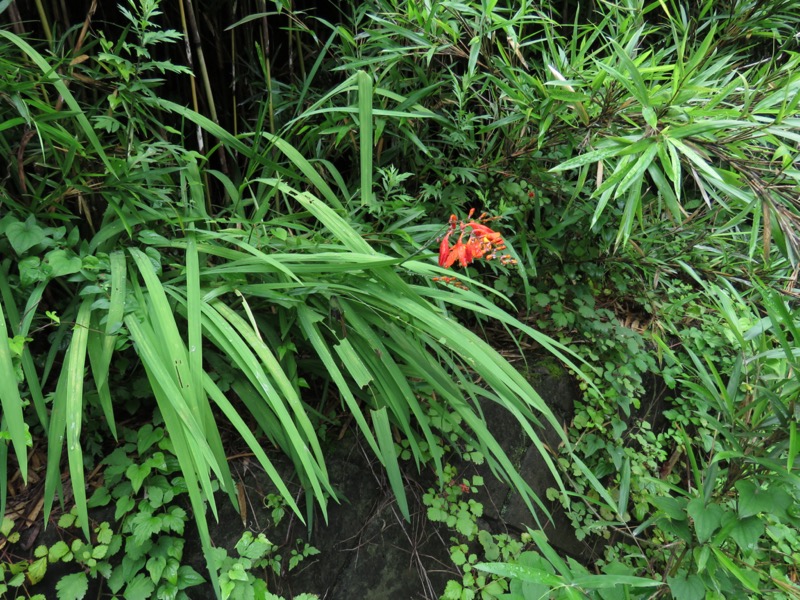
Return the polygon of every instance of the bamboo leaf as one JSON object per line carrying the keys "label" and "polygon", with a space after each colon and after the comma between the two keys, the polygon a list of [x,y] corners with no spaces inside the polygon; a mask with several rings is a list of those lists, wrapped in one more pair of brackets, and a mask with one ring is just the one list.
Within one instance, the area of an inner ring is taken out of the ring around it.
{"label": "bamboo leaf", "polygon": [[372,80],[370,75],[364,71],[357,72],[358,91],[359,123],[360,157],[361,197],[362,206],[372,206],[374,202],[372,187],[373,126],[372,103]]}

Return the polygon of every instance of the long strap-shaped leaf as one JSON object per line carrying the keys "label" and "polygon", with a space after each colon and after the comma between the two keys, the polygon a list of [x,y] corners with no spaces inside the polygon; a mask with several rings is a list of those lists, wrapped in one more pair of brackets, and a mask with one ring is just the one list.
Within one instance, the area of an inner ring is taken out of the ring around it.
{"label": "long strap-shaped leaf", "polygon": [[44,501],[45,522],[48,518],[57,486],[60,482],[60,462],[64,438],[66,432],[67,452],[71,485],[80,524],[85,536],[89,538],[88,516],[84,476],[83,455],[80,443],[80,435],[83,418],[83,388],[85,376],[84,372],[88,332],[94,298],[92,294],[83,300],[78,310],[72,336],[59,378],[54,399],[48,434],[48,463],[46,473]]}
{"label": "long strap-shaped leaf", "polygon": [[25,426],[22,408],[22,402],[19,392],[16,375],[14,370],[2,302],[0,302],[0,405],[2,405],[5,424],[8,428],[24,482],[27,482],[27,452],[25,440]]}
{"label": "long strap-shaped leaf", "polygon": [[[283,449],[299,461],[306,477],[320,503],[324,517],[326,513],[326,502],[322,487],[335,498],[334,492],[328,480],[319,443],[313,430],[308,431],[307,416],[301,407],[294,391],[278,364],[254,334],[248,337],[247,343],[240,336],[248,325],[222,302],[214,302],[212,308],[207,305],[203,306],[204,318],[204,328],[210,340],[231,358],[232,363],[242,371],[277,418],[291,447]],[[299,430],[286,408],[285,402],[295,405],[293,411],[301,425]],[[272,381],[277,381],[281,394],[277,393]],[[262,364],[251,351],[251,347],[255,348]],[[261,364],[266,365],[272,380],[263,369]],[[244,327],[235,329],[231,325]]]}
{"label": "long strap-shaped leaf", "polygon": [[[0,293],[8,321],[11,327],[11,333],[26,338],[28,333],[39,302],[46,286],[46,282],[42,282],[31,291],[21,319],[15,303],[14,297],[6,275],[6,264],[0,267]],[[43,427],[47,430],[49,423],[47,409],[42,391],[41,384],[33,358],[27,343],[23,348],[21,360],[25,383],[29,391],[39,420]]]}
{"label": "long strap-shaped leaf", "polygon": [[[191,429],[194,436],[203,443],[202,449],[208,449],[211,454],[207,459],[207,466],[213,469],[219,478],[221,486],[233,497],[235,488],[223,450],[219,432],[210,414],[210,405],[202,387],[198,388],[190,370],[187,348],[180,334],[163,286],[155,274],[149,258],[137,249],[130,249],[150,295],[141,305],[148,309],[146,319],[140,322],[136,319],[126,318],[126,323],[132,336],[137,341],[141,357],[149,359],[148,372],[158,378],[160,384],[169,394],[165,397],[180,416],[185,426]],[[205,465],[198,468],[199,480],[207,497],[212,498],[213,494]],[[216,517],[216,505],[211,501],[210,506]]]}
{"label": "long strap-shaped leaf", "polygon": [[112,434],[116,439],[117,435],[113,407],[113,403],[108,382],[109,369],[116,342],[116,332],[122,324],[124,313],[126,282],[126,266],[124,252],[118,251],[110,254],[111,276],[111,288],[108,311],[104,330],[100,330],[99,319],[95,319],[97,325],[89,332],[88,349],[93,378],[96,386],[100,403]]}

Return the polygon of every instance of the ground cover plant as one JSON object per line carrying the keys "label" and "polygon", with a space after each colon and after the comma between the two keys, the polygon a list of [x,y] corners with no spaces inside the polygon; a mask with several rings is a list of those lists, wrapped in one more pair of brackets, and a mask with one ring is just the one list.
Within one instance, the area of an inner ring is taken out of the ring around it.
{"label": "ground cover plant", "polygon": [[[677,0],[564,3],[381,0],[302,7],[243,3],[231,12],[187,0],[181,13],[154,0],[128,0],[114,10],[89,4],[81,14],[0,3],[0,139],[5,165],[0,200],[0,513],[28,478],[29,448],[47,448],[42,511],[46,522],[57,499],[72,498],[74,522],[86,541],[69,550],[84,566],[83,576],[65,581],[60,598],[80,597],[86,577],[137,579],[137,593],[179,595],[200,576],[181,567],[173,540],[112,564],[124,541],[90,529],[84,474],[100,466],[111,483],[120,475],[106,457],[125,448],[120,420],[158,413],[166,440],[164,458],[181,477],[210,567],[207,574],[219,597],[235,597],[249,586],[268,593],[250,567],[270,565],[273,547],[249,538],[236,547],[240,557],[220,556],[208,533],[207,512],[217,516],[217,488],[237,502],[219,422],[234,431],[270,475],[285,507],[307,522],[326,518],[328,503],[337,500],[324,460],[330,429],[349,418],[386,471],[401,513],[409,514],[399,458],[437,472],[442,489],[427,494],[433,520],[453,524],[452,559],[463,576],[440,592],[447,598],[630,597],[799,597],[797,380],[798,150],[798,8],[784,0],[681,3]],[[461,443],[476,451],[523,495],[532,512],[530,533],[498,540],[474,525],[480,509],[453,489],[442,445]],[[584,396],[567,431],[488,332],[499,326],[510,332],[514,347],[540,346],[581,381]],[[487,401],[512,411],[559,483],[553,490],[532,490],[480,417]],[[534,528],[547,514],[546,497],[564,505],[578,535],[607,539],[605,555],[590,562],[564,556]],[[67,556],[52,547],[26,564],[3,565],[0,590],[24,593],[46,565]],[[184,519],[139,497],[135,508],[155,534],[180,535]],[[298,504],[264,448],[275,448],[293,462],[306,502]],[[158,463],[126,466],[126,507]],[[663,382],[668,398],[651,414],[641,411],[654,380]],[[538,438],[539,422],[563,433],[555,455]],[[124,536],[141,538],[127,508],[115,516]]]}

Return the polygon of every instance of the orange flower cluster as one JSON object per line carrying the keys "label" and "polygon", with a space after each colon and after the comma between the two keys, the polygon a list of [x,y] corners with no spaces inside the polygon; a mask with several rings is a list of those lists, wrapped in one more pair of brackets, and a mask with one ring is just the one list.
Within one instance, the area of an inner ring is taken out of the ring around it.
{"label": "orange flower cluster", "polygon": [[[464,268],[474,260],[479,259],[491,260],[497,257],[497,252],[505,249],[506,247],[501,235],[484,224],[494,219],[482,214],[477,220],[459,221],[456,215],[451,215],[448,230],[441,241],[439,251],[439,266],[448,268],[457,263]],[[516,264],[516,262],[509,254],[499,256],[502,264]],[[456,229],[460,230],[458,239],[454,245],[450,246],[450,236],[455,233]],[[471,209],[467,218],[471,220],[475,210]],[[467,228],[470,230],[468,236],[464,240]]]}
{"label": "orange flower cluster", "polygon": [[465,290],[470,289],[455,277],[445,276],[441,277],[433,277],[432,279],[433,281],[442,283],[446,285],[450,285]]}

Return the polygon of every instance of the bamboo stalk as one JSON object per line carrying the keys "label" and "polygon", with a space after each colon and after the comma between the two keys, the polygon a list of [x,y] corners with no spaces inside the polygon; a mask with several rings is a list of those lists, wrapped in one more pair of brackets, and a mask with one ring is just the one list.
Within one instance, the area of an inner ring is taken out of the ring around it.
{"label": "bamboo stalk", "polygon": [[260,0],[260,6],[263,16],[261,20],[263,42],[264,64],[267,88],[268,100],[269,128],[270,133],[275,134],[273,94],[271,83],[271,68],[270,45],[270,40],[267,17],[266,0]]}
{"label": "bamboo stalk", "polygon": [[[179,5],[182,28],[184,33],[185,49],[189,68],[194,72],[194,61],[189,36],[185,8],[182,0]],[[190,76],[190,87],[192,98],[193,111],[200,113],[196,86],[196,80],[194,76]],[[202,137],[202,128],[197,124],[198,146],[202,152],[204,145]]]}
{"label": "bamboo stalk", "polygon": [[209,106],[210,115],[214,123],[219,124],[219,122],[210,81],[202,46],[193,4],[193,0],[185,0],[186,18],[197,58],[203,83],[204,89]]}
{"label": "bamboo stalk", "polygon": [[47,17],[44,7],[41,0],[35,0],[36,7],[38,12],[45,36],[49,44],[52,44],[53,38],[52,33]]}
{"label": "bamboo stalk", "polygon": [[[185,4],[182,3],[182,8],[185,8],[186,13],[185,17],[194,47],[198,62],[211,118],[214,123],[220,125],[217,113],[212,89],[201,42],[196,15],[193,4],[193,0],[185,0]],[[226,157],[224,148],[220,146],[218,152],[222,172],[227,174],[228,170]],[[211,214],[211,206],[209,194],[208,185],[206,185],[206,192],[207,212]]]}
{"label": "bamboo stalk", "polygon": [[8,8],[11,23],[15,34],[19,36],[23,36],[25,32],[22,24],[22,19],[17,6],[16,7],[16,2],[11,2]]}

